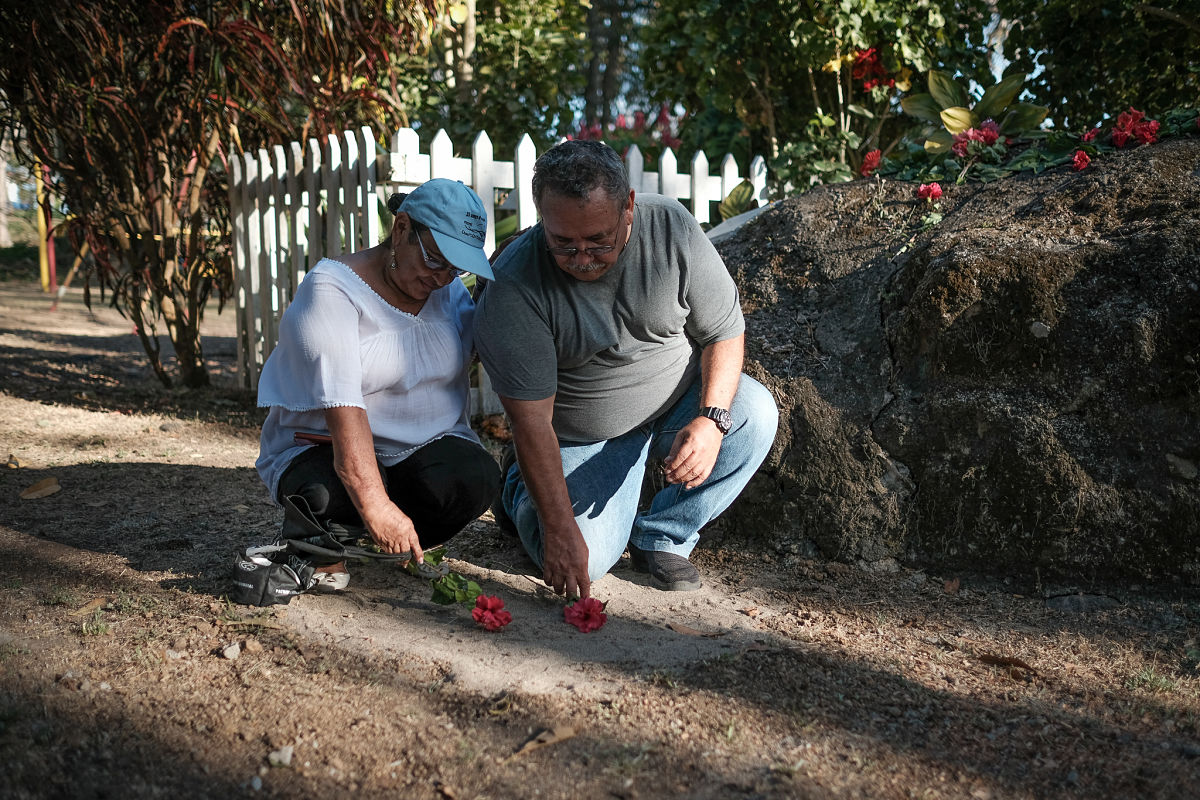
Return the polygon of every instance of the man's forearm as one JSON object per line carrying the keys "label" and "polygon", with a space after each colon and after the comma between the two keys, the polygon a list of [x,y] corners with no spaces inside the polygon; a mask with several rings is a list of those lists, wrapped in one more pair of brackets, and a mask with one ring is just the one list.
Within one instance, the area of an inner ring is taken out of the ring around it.
{"label": "man's forearm", "polygon": [[713,343],[703,349],[701,357],[701,386],[700,407],[712,406],[728,409],[732,406],[742,371],[744,355],[744,333],[733,338]]}
{"label": "man's forearm", "polygon": [[571,501],[563,474],[561,457],[557,437],[551,424],[553,399],[531,402],[501,398],[511,422],[518,461],[523,479],[530,492],[545,529],[553,530],[574,519]]}

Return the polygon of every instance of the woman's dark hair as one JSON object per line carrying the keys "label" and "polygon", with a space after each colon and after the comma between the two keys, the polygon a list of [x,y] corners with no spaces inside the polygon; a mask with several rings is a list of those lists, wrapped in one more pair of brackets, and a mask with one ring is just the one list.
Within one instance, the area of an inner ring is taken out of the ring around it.
{"label": "woman's dark hair", "polygon": [[532,187],[535,203],[540,206],[544,194],[548,191],[568,197],[586,201],[593,191],[600,190],[621,208],[627,203],[630,187],[626,168],[619,154],[607,144],[590,140],[570,140],[554,146],[535,161]]}
{"label": "woman's dark hair", "polygon": [[[400,207],[409,194],[406,193],[392,193],[387,201],[387,206],[390,212],[394,215],[399,213]],[[421,223],[409,216],[412,223],[409,233],[409,244],[413,244],[417,243],[417,236],[420,231],[428,230],[428,226]],[[392,242],[389,228],[389,235],[380,243],[390,247]]]}

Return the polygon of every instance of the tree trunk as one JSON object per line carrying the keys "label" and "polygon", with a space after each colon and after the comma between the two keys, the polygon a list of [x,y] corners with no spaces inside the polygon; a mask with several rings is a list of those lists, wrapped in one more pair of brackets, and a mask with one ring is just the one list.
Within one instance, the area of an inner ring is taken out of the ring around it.
{"label": "tree trunk", "polygon": [[583,118],[585,124],[589,124],[599,119],[603,99],[604,55],[606,51],[605,43],[607,38],[605,23],[606,16],[603,2],[596,0],[588,9],[586,22],[591,53],[588,69],[588,76],[584,96],[585,102]]}
{"label": "tree trunk", "polygon": [[473,73],[473,57],[476,46],[476,0],[465,0],[466,12],[466,18],[461,27],[461,46],[459,51],[456,55],[455,72],[456,76],[456,94],[458,101],[465,108],[472,103],[474,94]]}
{"label": "tree trunk", "polygon": [[0,247],[11,247],[13,243],[9,226],[10,209],[8,170],[9,156],[11,148],[6,137],[0,147]]}

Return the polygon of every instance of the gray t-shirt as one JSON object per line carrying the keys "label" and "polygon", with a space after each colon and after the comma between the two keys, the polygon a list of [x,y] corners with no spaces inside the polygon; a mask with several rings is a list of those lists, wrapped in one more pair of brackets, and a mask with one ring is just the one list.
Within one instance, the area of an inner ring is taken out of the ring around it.
{"label": "gray t-shirt", "polygon": [[702,348],[737,336],[745,330],[737,290],[721,259],[695,219],[678,201],[655,194],[637,195],[630,239],[615,265],[596,281],[581,281],[562,271],[547,250],[542,225],[535,226],[503,252],[493,268],[498,279],[485,290],[475,316],[475,345],[499,395],[520,400],[539,400],[555,395],[553,425],[560,440],[597,441],[617,437],[663,414],[698,378]]}

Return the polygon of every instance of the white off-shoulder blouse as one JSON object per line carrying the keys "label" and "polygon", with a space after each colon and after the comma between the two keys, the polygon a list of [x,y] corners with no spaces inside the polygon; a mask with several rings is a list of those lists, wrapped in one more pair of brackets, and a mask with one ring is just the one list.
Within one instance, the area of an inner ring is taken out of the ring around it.
{"label": "white off-shoulder blouse", "polygon": [[257,470],[275,500],[281,474],[307,444],[296,444],[296,432],[328,434],[323,410],[340,406],[364,408],[367,413],[377,457],[384,466],[394,465],[425,444],[448,435],[479,442],[469,423],[469,378],[474,304],[460,280],[433,292],[417,315],[406,313],[390,305],[345,264],[326,258],[307,274],[281,319],[278,342],[264,365],[258,389],[258,406],[270,408],[261,435]]}

